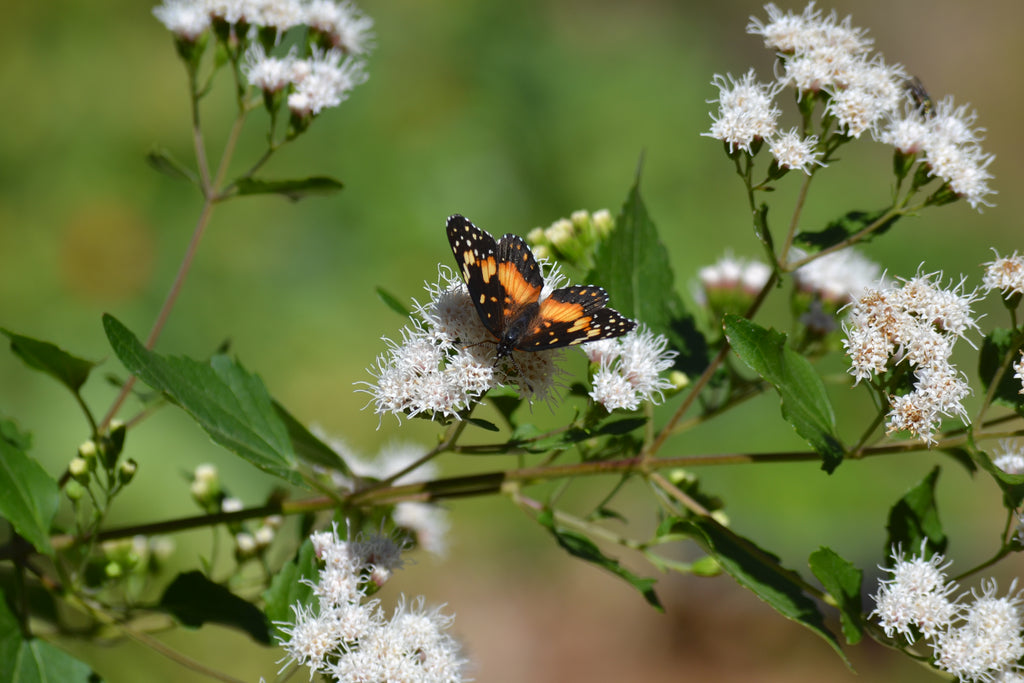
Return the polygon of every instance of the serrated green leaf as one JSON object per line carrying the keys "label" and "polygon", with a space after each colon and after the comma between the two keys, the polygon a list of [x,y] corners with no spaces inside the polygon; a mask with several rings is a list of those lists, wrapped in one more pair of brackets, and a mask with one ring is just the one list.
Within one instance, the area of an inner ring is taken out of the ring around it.
{"label": "serrated green leaf", "polygon": [[601,567],[620,577],[639,591],[646,601],[659,612],[665,612],[653,588],[657,580],[637,576],[621,565],[618,561],[603,554],[593,541],[578,532],[562,528],[557,525],[551,512],[546,509],[538,516],[538,520],[554,537],[559,545],[572,555]]}
{"label": "serrated green leaf", "polygon": [[638,177],[630,191],[612,231],[599,245],[595,253],[594,268],[588,275],[587,280],[605,287],[610,295],[610,305],[625,315],[646,324],[653,332],[666,335],[673,347],[681,353],[676,362],[677,368],[691,375],[699,374],[709,363],[707,344],[675,289],[674,276],[667,252],[641,198]]}
{"label": "serrated green leaf", "polygon": [[[796,236],[796,241],[801,244],[819,250],[833,246],[858,233],[883,217],[890,209],[884,209],[870,212],[854,210],[832,221],[821,231],[801,232]],[[893,216],[882,225],[873,231],[864,241],[868,241],[874,237],[883,234],[889,230],[902,215],[898,214]]]}
{"label": "serrated green leaf", "polygon": [[239,455],[260,469],[297,484],[302,482],[295,470],[296,458],[288,430],[275,410],[269,395],[258,376],[250,374],[240,365],[225,356],[214,356],[208,364],[183,357],[166,357],[146,349],[132,333],[111,315],[104,315],[103,322],[108,339],[115,353],[127,369],[148,385],[163,392],[197,421],[216,443]]}
{"label": "serrated green leaf", "polygon": [[302,579],[317,583],[319,567],[312,541],[307,538],[300,547],[295,557],[284,565],[274,576],[269,587],[263,594],[265,605],[264,612],[269,623],[283,622],[294,623],[295,617],[291,605],[309,605],[313,595],[313,586]]}
{"label": "serrated green leaf", "polygon": [[381,287],[376,287],[376,292],[381,301],[390,309],[403,317],[410,317],[411,311],[399,299]]}
{"label": "serrated green leaf", "polygon": [[17,334],[5,329],[0,329],[0,331],[10,339],[10,349],[29,367],[43,372],[53,377],[69,388],[76,395],[87,379],[95,363],[76,357],[53,344]]}
{"label": "serrated green leaf", "polygon": [[175,616],[182,624],[196,629],[206,623],[214,623],[238,629],[246,633],[256,641],[265,644],[270,644],[271,640],[266,617],[256,606],[242,599],[223,586],[212,582],[200,571],[191,571],[177,576],[164,593],[159,603],[160,608]]}
{"label": "serrated green leaf", "polygon": [[814,574],[837,603],[844,635],[848,644],[853,645],[862,640],[863,630],[861,619],[861,602],[860,597],[863,574],[861,570],[829,548],[822,547],[809,556],[809,566]]}
{"label": "serrated green leaf", "polygon": [[[998,328],[993,330],[984,338],[979,357],[979,374],[986,392],[1004,360],[1009,355],[1017,356],[1020,342],[1012,330]],[[1014,372],[1011,366],[1007,366],[1007,370],[1002,375],[994,395],[995,402],[1012,407],[1019,413],[1024,412],[1024,394],[1020,394],[1021,381],[1014,377]]]}
{"label": "serrated green leaf", "polygon": [[196,177],[194,173],[183,164],[175,159],[167,149],[159,147],[155,147],[146,154],[146,162],[157,171],[175,180],[186,180],[192,182],[196,182]]}
{"label": "serrated green leaf", "polygon": [[685,533],[696,541],[728,573],[740,584],[751,591],[785,617],[801,624],[824,639],[849,666],[851,666],[837,639],[825,625],[823,617],[814,601],[803,592],[803,583],[796,573],[781,566],[777,558],[707,517],[703,517],[679,522],[674,526],[677,532]]}
{"label": "serrated green leaf", "polygon": [[336,470],[347,477],[351,477],[351,471],[340,455],[311,432],[277,401],[273,399],[273,407],[287,430],[295,454],[300,458],[308,462]]}
{"label": "serrated green leaf", "polygon": [[920,553],[923,541],[929,556],[935,553],[944,553],[948,542],[939,519],[935,496],[935,489],[941,468],[937,466],[916,485],[912,488],[891,508],[887,528],[888,534],[886,554],[894,547],[902,548],[905,552]]}
{"label": "serrated green leaf", "polygon": [[731,346],[741,360],[775,388],[781,397],[783,416],[794,428],[823,458],[822,469],[830,473],[841,463],[845,451],[835,431],[835,416],[823,382],[809,361],[786,345],[786,335],[772,330],[767,330],[739,316],[727,315],[724,321],[725,332]]}
{"label": "serrated green leaf", "polygon": [[56,647],[39,639],[26,639],[21,632],[17,620],[8,608],[4,596],[0,593],[0,683],[85,683],[90,680],[91,670],[89,666]]}
{"label": "serrated green leaf", "polygon": [[315,176],[301,179],[281,180],[263,180],[251,178],[240,178],[235,183],[238,195],[279,194],[291,200],[296,201],[310,195],[326,195],[335,193],[343,188],[343,184],[335,179],[323,176]]}
{"label": "serrated green leaf", "polygon": [[0,492],[0,515],[11,523],[15,530],[41,553],[52,556],[53,552],[49,538],[50,528],[59,503],[59,490],[57,482],[20,446],[27,441],[18,431],[16,426],[8,420],[1,420],[0,425]]}

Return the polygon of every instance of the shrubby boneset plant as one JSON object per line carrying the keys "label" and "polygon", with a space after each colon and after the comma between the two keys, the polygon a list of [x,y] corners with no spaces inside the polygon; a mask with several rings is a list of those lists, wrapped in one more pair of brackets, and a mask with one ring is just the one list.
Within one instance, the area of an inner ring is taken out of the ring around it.
{"label": "shrubby boneset plant", "polygon": [[[447,520],[440,501],[503,494],[574,556],[608,570],[661,611],[654,582],[619,563],[618,552],[636,552],[657,569],[708,576],[725,573],[843,653],[839,636],[824,625],[823,611],[839,615],[844,642],[853,646],[866,635],[964,681],[1021,681],[1024,640],[1020,596],[1014,582],[1004,594],[982,571],[1024,544],[1024,458],[1017,421],[1024,407],[1024,332],[1017,313],[1024,290],[1024,257],[995,255],[982,271],[949,277],[922,264],[916,273],[890,273],[854,248],[910,216],[961,200],[980,211],[994,194],[976,113],[947,97],[934,102],[903,66],[885,62],[865,30],[811,5],[798,14],[770,5],[746,27],[777,57],[773,79],[761,82],[756,71],[713,76],[716,108],[705,136],[720,141],[742,184],[762,258],[727,256],[695,273],[691,308],[677,293],[667,254],[635,183],[619,213],[579,211],[526,233],[542,285],[534,286],[514,259],[485,249],[439,265],[422,301],[382,296],[408,322],[384,344],[355,390],[365,392],[379,429],[423,417],[440,431],[433,448],[396,444],[371,461],[292,415],[271,397],[259,378],[222,352],[202,361],[154,352],[215,205],[247,195],[274,193],[295,198],[341,186],[328,176],[276,181],[258,175],[279,148],[299,138],[366,79],[374,23],[348,0],[167,0],[152,11],[171,33],[188,76],[196,159],[194,169],[162,152],[150,153],[153,167],[197,185],[203,206],[181,268],[145,342],[110,315],[103,322],[113,352],[129,372],[113,405],[99,419],[79,393],[95,365],[44,341],[4,330],[16,356],[66,385],[84,411],[90,432],[60,477],[47,472],[30,456],[31,438],[10,419],[0,421],[6,488],[21,495],[0,496],[0,512],[16,534],[1,550],[21,583],[3,583],[3,650],[19,662],[14,680],[30,680],[26,661],[48,676],[86,680],[90,667],[40,638],[39,633],[91,634],[25,596],[30,588],[78,610],[91,622],[151,643],[132,618],[149,612],[192,626],[212,621],[242,630],[262,644],[281,648],[282,678],[302,668],[333,681],[470,681],[454,620],[421,596],[386,605],[377,593],[417,548],[443,554]],[[787,568],[728,523],[720,498],[701,490],[699,466],[789,460],[831,472],[862,459],[928,449],[956,449],[964,463],[996,482],[1003,494],[1007,519],[992,521],[999,550],[950,580],[952,550],[938,523],[935,469],[892,506],[882,580],[865,586],[862,570],[825,545],[808,558],[813,580]],[[271,498],[254,507],[234,496],[213,465],[200,465],[181,486],[201,515],[110,528],[107,515],[139,470],[127,438],[144,417],[171,404],[185,410],[217,443],[282,482]],[[892,149],[892,192],[884,209],[849,210],[819,231],[799,228],[814,176],[838,172],[839,149],[871,141]],[[782,416],[809,448],[773,453],[677,455],[668,450],[678,436],[761,394],[775,391],[782,400]],[[174,531],[225,527],[231,540],[230,572],[214,559],[166,580]],[[817,361],[844,355],[849,371],[830,390],[867,393],[874,414],[853,442],[844,442]],[[200,106],[206,93],[226,79],[237,93],[237,117],[222,160],[207,163]],[[636,539],[606,525],[626,480],[642,478],[651,494],[651,535]],[[235,141],[254,110],[267,112],[267,147],[244,173],[227,178]],[[534,497],[531,484],[597,478],[613,481],[588,510],[571,508],[557,495]],[[438,460],[444,454],[518,454],[521,465],[476,475],[445,477]],[[768,192],[783,183],[800,183],[799,196],[783,231],[769,221]],[[586,295],[602,300],[597,283],[629,322],[604,335]],[[768,297],[789,296],[787,335],[758,322]],[[575,342],[534,350],[515,342],[552,326]],[[135,418],[117,419],[137,380],[151,387]],[[980,321],[974,304],[997,296],[1006,310],[1006,322]],[[953,363],[954,345],[961,341],[981,357],[976,375]],[[530,324],[501,351],[493,330],[520,318]],[[541,428],[546,406],[572,406],[567,423]],[[672,549],[683,543],[696,545],[706,556],[689,564],[672,559]],[[797,125],[780,126],[789,96]],[[555,292],[575,280],[595,285]],[[171,652],[187,668],[201,665]],[[500,317],[485,322],[483,305]]]}

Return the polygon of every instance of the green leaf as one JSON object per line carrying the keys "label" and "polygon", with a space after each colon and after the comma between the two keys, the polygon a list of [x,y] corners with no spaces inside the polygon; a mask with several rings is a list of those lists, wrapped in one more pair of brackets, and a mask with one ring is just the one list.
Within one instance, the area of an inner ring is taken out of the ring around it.
{"label": "green leaf", "polygon": [[928,556],[937,553],[944,553],[948,542],[939,519],[935,496],[935,488],[941,468],[937,466],[916,485],[907,492],[891,509],[887,526],[888,536],[886,554],[894,547],[899,547],[908,552],[915,553],[920,552],[924,541]]}
{"label": "green leaf", "polygon": [[226,356],[214,356],[208,364],[182,357],[166,357],[146,349],[132,333],[111,315],[105,315],[103,319],[105,331],[112,348],[125,367],[148,385],[163,392],[196,420],[216,443],[239,455],[260,469],[297,484],[302,481],[294,470],[296,459],[288,429],[277,413],[262,381]]}
{"label": "green leaf", "polygon": [[499,427],[492,422],[481,418],[469,417],[465,421],[487,431],[496,432],[500,432]]}
{"label": "green leaf", "polygon": [[620,435],[627,434],[636,429],[643,427],[648,421],[646,417],[627,417],[606,422],[600,425],[595,431],[595,435]]}
{"label": "green leaf", "polygon": [[[1017,357],[1021,339],[1016,338],[1012,330],[996,328],[985,337],[979,356],[979,374],[986,392],[1004,360],[1009,356]],[[1020,394],[1021,381],[1015,378],[1012,366],[1008,365],[999,382],[994,395],[994,402],[1010,406],[1019,412],[1024,412],[1024,394]]]}
{"label": "green leaf", "polygon": [[319,465],[338,471],[347,477],[351,477],[351,470],[340,455],[311,432],[277,401],[273,399],[273,407],[287,430],[295,454],[300,458],[308,462]]}
{"label": "green leaf", "polygon": [[4,596],[0,592],[0,683],[50,683],[54,682],[83,683],[90,681],[91,671],[89,666],[50,644],[38,639],[26,639],[22,633],[16,618],[8,608]]}
{"label": "green leaf", "polygon": [[702,517],[680,522],[675,525],[675,530],[692,538],[710,555],[741,585],[748,589],[785,617],[801,624],[824,639],[849,666],[849,661],[841,649],[837,639],[824,624],[824,620],[814,601],[803,592],[803,583],[798,574],[781,566],[776,557],[758,547],[747,539],[740,537],[710,518]]}
{"label": "green leaf", "polygon": [[620,577],[639,591],[646,601],[659,612],[665,612],[653,588],[657,580],[637,576],[621,565],[618,561],[603,554],[593,541],[580,533],[560,527],[556,524],[553,514],[549,510],[545,510],[538,517],[538,521],[551,532],[560,546],[572,555],[601,567]]}
{"label": "green leaf", "polygon": [[1004,494],[1005,503],[1009,509],[1017,509],[1024,501],[1024,474],[1009,474],[995,465],[989,455],[972,446],[968,450],[974,462],[991,475]]}
{"label": "green leaf", "polygon": [[223,586],[212,582],[199,571],[191,571],[177,576],[161,597],[159,606],[187,626],[197,628],[206,623],[214,623],[238,629],[246,633],[256,641],[265,644],[270,644],[271,640],[266,617],[256,606],[242,599]]}
{"label": "green leaf", "polygon": [[513,417],[513,413],[523,404],[523,400],[516,395],[507,395],[495,394],[492,391],[488,396],[489,401],[494,408],[504,417],[509,426],[515,429],[518,425],[517,421]]}
{"label": "green leaf", "polygon": [[194,173],[182,163],[175,159],[167,149],[160,147],[155,147],[146,154],[146,162],[155,170],[175,180],[185,180],[195,183],[197,179]]}
{"label": "green leaf", "polygon": [[16,425],[8,420],[0,420],[0,492],[0,515],[11,523],[15,530],[40,552],[52,556],[53,552],[49,538],[50,527],[57,510],[59,499],[59,491],[57,483],[38,463],[27,454],[23,447],[28,441],[27,437],[18,433]]}
{"label": "green leaf", "polygon": [[381,301],[389,308],[403,317],[410,317],[411,311],[399,299],[389,292],[380,287],[376,287],[376,292]]}
{"label": "green leaf", "polygon": [[863,574],[858,568],[827,547],[822,547],[809,556],[809,567],[835,601],[839,609],[843,632],[848,644],[853,645],[859,642],[864,634],[861,619],[861,602],[860,597]]}
{"label": "green leaf", "polygon": [[28,366],[52,376],[77,394],[87,378],[95,363],[74,356],[51,343],[16,334],[5,329],[0,329],[0,331],[10,339],[10,348]]}
{"label": "green leaf", "polygon": [[786,335],[772,330],[767,330],[739,316],[727,315],[724,321],[725,332],[731,346],[742,361],[775,388],[781,397],[783,416],[794,428],[823,458],[822,469],[830,473],[841,463],[845,451],[835,431],[835,416],[822,380],[809,361],[786,345]]}
{"label": "green leaf", "polygon": [[344,186],[341,182],[332,178],[323,176],[314,176],[309,178],[286,180],[260,180],[252,178],[240,178],[235,183],[238,195],[279,194],[291,200],[296,201],[310,195],[329,195],[341,190]]}
{"label": "green leaf", "polygon": [[[888,208],[870,212],[862,211],[851,211],[828,224],[823,230],[815,232],[801,232],[796,237],[797,242],[806,246],[819,250],[833,246],[858,233],[884,216],[889,210]],[[868,241],[874,237],[883,234],[889,230],[901,216],[897,214],[888,219],[885,223],[877,228],[867,237],[863,241]]]}
{"label": "green leaf", "polygon": [[595,251],[594,268],[587,276],[587,280],[604,286],[610,294],[610,305],[625,315],[646,324],[653,332],[666,335],[673,347],[681,353],[676,362],[677,368],[691,375],[699,374],[709,363],[707,344],[675,289],[674,276],[667,251],[660,239],[655,225],[648,214],[640,194],[638,177],[630,191],[612,231]]}
{"label": "green leaf", "polygon": [[303,582],[304,578],[316,584],[318,578],[319,566],[312,543],[308,538],[300,547],[295,557],[284,565],[274,576],[269,587],[263,594],[266,618],[272,625],[276,622],[294,622],[295,618],[291,606],[296,604],[307,605],[312,601],[313,589],[310,584]]}

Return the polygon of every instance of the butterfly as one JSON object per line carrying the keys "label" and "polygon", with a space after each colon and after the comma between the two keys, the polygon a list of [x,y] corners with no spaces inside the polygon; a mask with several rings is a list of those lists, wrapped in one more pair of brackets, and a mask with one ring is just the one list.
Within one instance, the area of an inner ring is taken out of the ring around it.
{"label": "butterfly", "polygon": [[606,307],[609,297],[604,289],[591,285],[566,287],[554,290],[544,300],[539,299],[544,282],[539,264],[525,241],[516,234],[505,234],[499,241],[461,215],[455,214],[447,219],[446,229],[450,245],[483,326],[497,339],[496,355],[499,359],[511,355],[513,351],[539,351],[621,336],[634,329],[637,323]]}

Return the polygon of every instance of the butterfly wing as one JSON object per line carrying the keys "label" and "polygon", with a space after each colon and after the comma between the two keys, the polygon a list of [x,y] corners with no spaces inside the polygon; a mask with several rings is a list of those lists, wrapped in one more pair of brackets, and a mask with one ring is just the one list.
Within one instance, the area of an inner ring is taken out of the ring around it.
{"label": "butterfly wing", "polygon": [[568,287],[556,290],[542,302],[529,330],[518,343],[517,348],[528,351],[556,348],[624,335],[636,327],[636,322],[626,318],[616,311],[606,307],[608,296],[604,289],[590,285]]}

